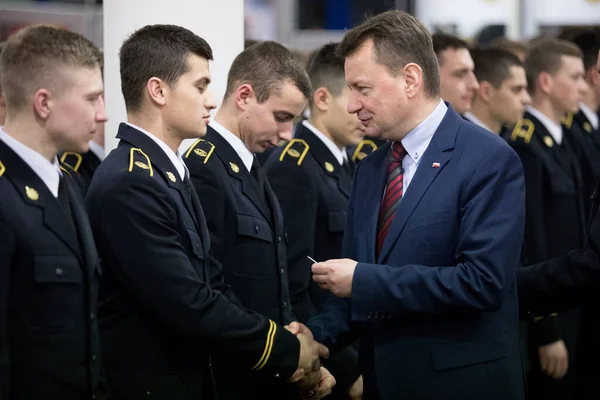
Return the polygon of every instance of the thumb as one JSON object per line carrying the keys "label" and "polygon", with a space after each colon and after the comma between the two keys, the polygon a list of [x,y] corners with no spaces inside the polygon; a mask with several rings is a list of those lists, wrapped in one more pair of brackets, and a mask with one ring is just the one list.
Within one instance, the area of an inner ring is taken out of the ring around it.
{"label": "thumb", "polygon": [[291,333],[294,335],[296,335],[300,333],[301,327],[299,323],[295,321],[285,326],[285,330],[286,329]]}

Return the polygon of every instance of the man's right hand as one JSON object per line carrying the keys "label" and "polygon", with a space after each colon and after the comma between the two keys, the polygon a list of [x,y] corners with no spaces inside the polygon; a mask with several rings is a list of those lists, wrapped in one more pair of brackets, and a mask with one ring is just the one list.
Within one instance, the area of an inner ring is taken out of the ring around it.
{"label": "man's right hand", "polygon": [[329,350],[323,345],[313,340],[312,335],[304,333],[298,333],[296,337],[297,337],[300,343],[300,355],[298,368],[308,372],[317,372],[320,368],[320,359],[329,357]]}
{"label": "man's right hand", "polygon": [[539,347],[538,351],[539,351],[540,364],[543,371],[549,376],[557,380],[562,379],[566,374],[568,370],[568,352],[565,344],[563,340],[559,340],[559,341]]}

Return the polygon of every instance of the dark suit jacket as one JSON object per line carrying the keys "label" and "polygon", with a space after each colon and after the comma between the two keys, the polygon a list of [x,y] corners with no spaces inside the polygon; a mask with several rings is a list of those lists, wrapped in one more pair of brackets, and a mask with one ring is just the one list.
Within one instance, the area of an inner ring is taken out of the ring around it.
{"label": "dark suit jacket", "polygon": [[378,215],[385,185],[390,143],[358,164],[349,205],[343,256],[359,261],[354,273],[351,299],[335,299],[328,303],[322,313],[309,322],[316,339],[332,347],[343,345],[359,333],[361,340],[360,360],[365,384],[365,398],[391,400],[402,398],[435,399],[524,399],[523,377],[518,340],[518,323],[515,279],[524,227],[524,185],[522,169],[515,153],[497,136],[464,120],[450,107],[434,135],[400,204],[379,257],[375,256]]}
{"label": "dark suit jacket", "polygon": [[122,123],[117,137],[121,140],[117,149],[112,151],[96,171],[86,199],[92,225],[105,272],[100,284],[100,326],[107,377],[114,399],[141,399],[148,395],[161,399],[201,399],[204,378],[209,370],[209,353],[235,354],[240,367],[290,377],[298,365],[299,343],[288,331],[261,315],[248,313],[231,301],[232,297],[228,288],[223,282],[221,269],[209,253],[210,240],[203,211],[193,188],[182,181],[171,161],[153,140],[135,128]]}
{"label": "dark suit jacket", "polygon": [[[279,324],[288,324],[294,320],[289,292],[286,253],[286,238],[281,211],[276,197],[269,184],[265,181],[265,191],[261,194],[253,178],[234,149],[219,133],[209,126],[205,137],[195,142],[185,154],[185,162],[189,170],[191,178],[203,208],[210,211],[205,214],[211,242],[211,252],[223,267],[225,282],[230,285],[236,296],[245,307],[268,317]],[[260,379],[250,371],[233,368],[229,360],[215,358],[215,374],[219,399],[262,399],[267,392],[278,398],[289,398],[298,393],[297,386],[288,384],[272,376],[266,376]]]}
{"label": "dark suit jacket", "polygon": [[0,140],[0,398],[9,400],[58,399],[70,400],[107,398],[106,386],[100,378],[99,336],[96,317],[97,299],[97,279],[100,272],[97,253],[81,196],[68,177],[64,177],[70,198],[72,219],[38,176],[23,160]]}
{"label": "dark suit jacket", "polygon": [[[300,321],[305,323],[319,311],[325,302],[331,298],[330,292],[321,288],[312,280],[311,263],[307,256],[321,261],[340,258],[343,238],[346,222],[348,201],[351,187],[351,176],[344,171],[335,157],[327,147],[316,135],[303,125],[298,125],[293,143],[275,152],[266,164],[269,179],[282,206],[286,230],[289,236],[288,252],[290,285],[294,312]],[[357,364],[357,354],[351,347],[340,354],[334,355],[325,363],[337,379],[336,390],[346,392],[360,374]]]}

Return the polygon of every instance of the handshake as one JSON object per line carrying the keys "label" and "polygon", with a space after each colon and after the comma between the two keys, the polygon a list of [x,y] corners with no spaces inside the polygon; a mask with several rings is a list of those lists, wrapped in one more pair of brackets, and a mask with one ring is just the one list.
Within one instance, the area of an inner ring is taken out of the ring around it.
{"label": "handshake", "polygon": [[335,379],[329,371],[321,366],[320,359],[329,357],[329,350],[323,345],[315,341],[310,329],[303,324],[297,322],[293,322],[285,328],[296,336],[300,343],[300,353],[298,369],[290,379],[290,382],[296,383],[300,387],[302,398],[307,400],[320,399],[330,394],[333,387],[336,383]]}

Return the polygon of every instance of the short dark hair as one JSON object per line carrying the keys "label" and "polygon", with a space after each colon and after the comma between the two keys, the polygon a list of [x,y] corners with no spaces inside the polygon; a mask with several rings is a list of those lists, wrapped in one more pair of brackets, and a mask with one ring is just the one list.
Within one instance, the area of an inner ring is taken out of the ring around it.
{"label": "short dark hair", "polygon": [[47,25],[32,25],[24,28],[10,37],[5,43],[0,56],[0,84],[9,109],[21,109],[26,105],[28,97],[43,87],[51,87],[56,84],[55,79],[64,67],[79,67],[90,68],[101,67],[101,56],[97,47],[89,40],[77,33]]}
{"label": "short dark hair", "polygon": [[227,87],[224,98],[227,99],[241,84],[249,84],[253,88],[258,102],[262,103],[266,101],[274,90],[279,90],[285,81],[291,81],[308,100],[312,91],[310,80],[305,69],[300,60],[295,56],[284,46],[273,41],[263,41],[249,47],[240,53],[234,60],[228,74]]}
{"label": "short dark hair", "polygon": [[521,53],[526,54],[528,50],[528,46],[521,42],[513,40],[508,39],[504,37],[500,37],[491,41],[487,47],[491,49],[499,49],[503,50],[508,51],[514,54]]}
{"label": "short dark hair", "polygon": [[438,62],[434,52],[431,35],[423,23],[408,13],[397,10],[391,10],[368,18],[361,24],[347,32],[337,49],[341,56],[345,58],[353,54],[369,39],[373,41],[377,62],[387,67],[391,74],[396,74],[405,66],[410,63],[415,63],[420,66],[423,71],[425,91],[430,97],[439,96],[440,91],[439,70]]}
{"label": "short dark hair", "polygon": [[188,57],[193,54],[211,61],[213,57],[212,50],[208,43],[202,38],[185,28],[173,25],[148,25],[133,33],[122,45],[120,51],[120,64],[121,86],[127,111],[139,111],[142,105],[144,89],[149,79],[156,77],[164,81],[170,86],[174,85],[181,76],[189,71]]}
{"label": "short dark hair", "polygon": [[600,50],[600,31],[588,28],[583,28],[565,32],[564,36],[559,38],[569,41],[579,47],[583,54],[583,58],[585,70],[596,67],[597,57]]}
{"label": "short dark hair", "polygon": [[468,49],[469,47],[467,42],[459,38],[459,37],[443,33],[436,33],[432,35],[433,48],[436,55],[438,59],[440,66],[443,64],[442,56],[442,52],[448,49]]}
{"label": "short dark hair", "polygon": [[[325,88],[334,96],[339,96],[345,85],[344,64],[344,60],[337,51],[338,43],[329,43],[316,50],[311,56],[308,66],[308,74],[310,78],[313,90],[313,94],[318,88]],[[309,101],[312,108],[313,96],[310,96]]]}
{"label": "short dark hair", "polygon": [[518,57],[509,51],[495,48],[487,48],[483,49],[474,49],[470,51],[475,65],[474,74],[479,82],[486,81],[493,85],[495,88],[499,88],[505,80],[509,79],[511,75],[510,67],[523,67],[523,64]]}
{"label": "short dark hair", "polygon": [[566,56],[583,58],[582,51],[574,44],[563,40],[552,38],[538,41],[535,45],[531,47],[525,61],[525,66],[529,91],[534,95],[537,79],[543,71],[552,75],[556,74],[559,70],[562,64],[561,56]]}

